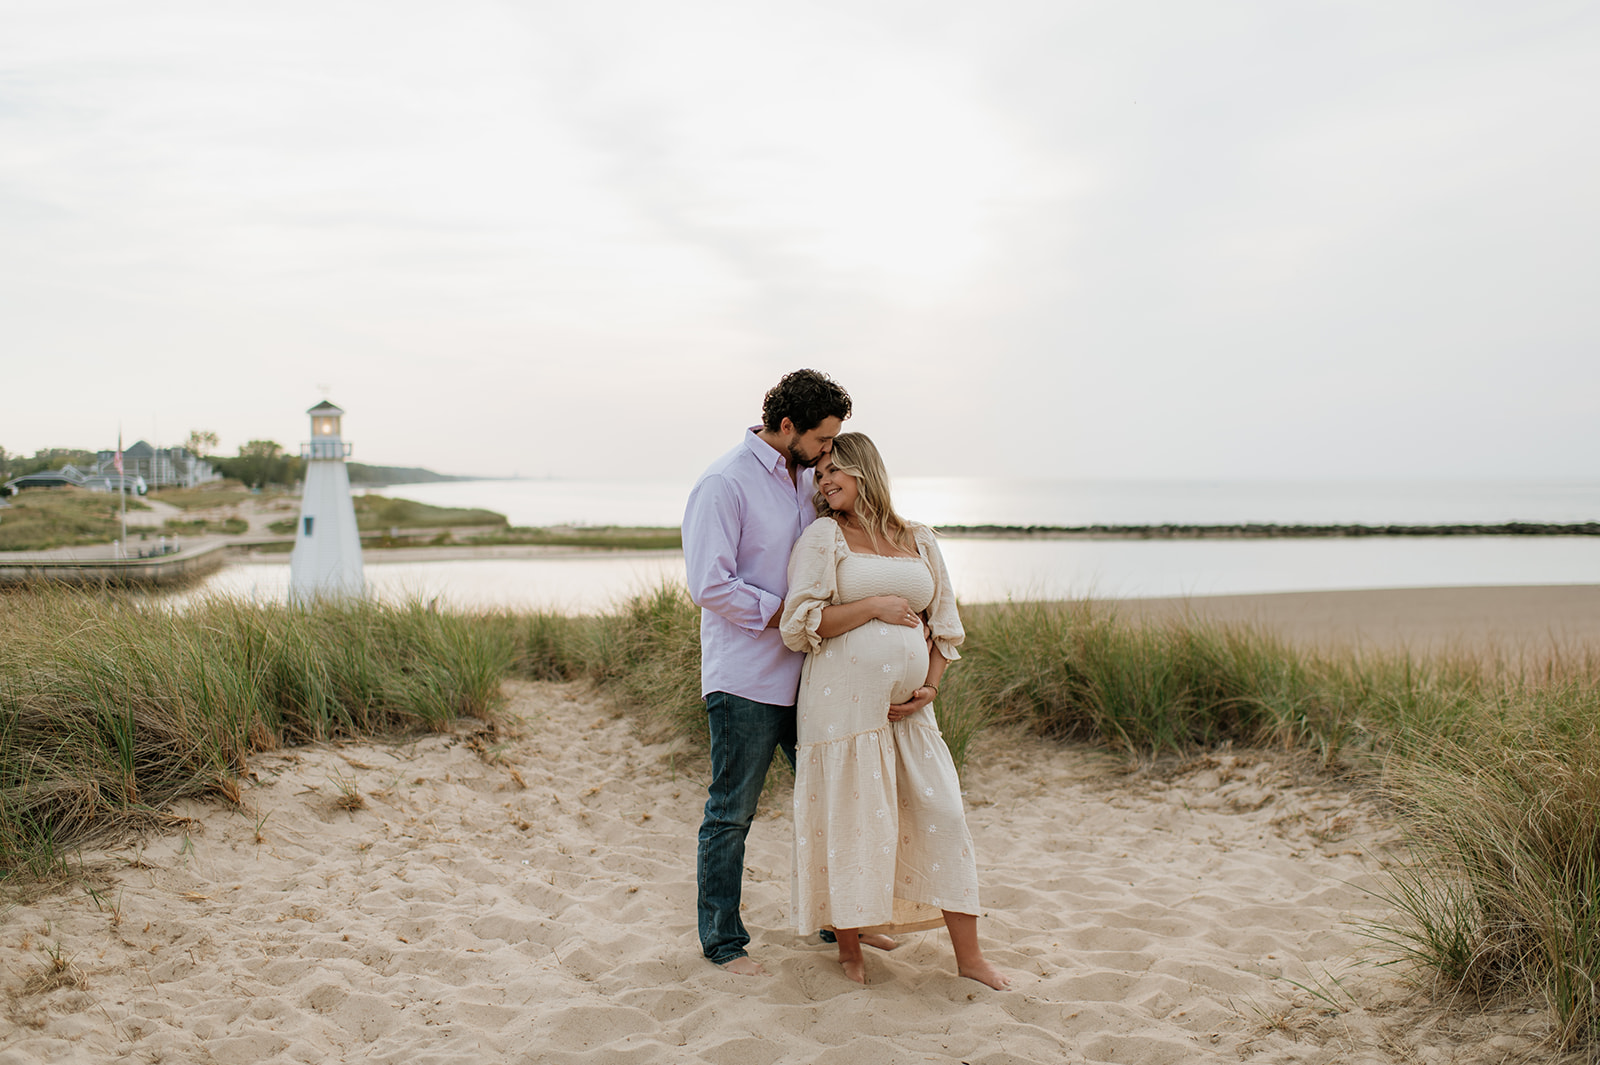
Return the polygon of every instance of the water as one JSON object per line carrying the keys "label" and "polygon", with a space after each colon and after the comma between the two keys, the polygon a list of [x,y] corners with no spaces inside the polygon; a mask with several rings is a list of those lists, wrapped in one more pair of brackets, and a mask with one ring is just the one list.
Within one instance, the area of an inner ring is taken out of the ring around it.
{"label": "water", "polygon": [[[1443,538],[1182,541],[944,540],[941,545],[959,598],[968,603],[1030,598],[1190,596],[1365,588],[1577,584],[1600,584],[1600,537],[1457,537]],[[367,563],[367,584],[383,599],[440,598],[445,605],[590,612],[606,610],[628,594],[685,577],[682,555],[673,551],[575,557]],[[289,568],[284,562],[231,565],[209,578],[197,591],[282,601],[287,592]]]}
{"label": "water", "polygon": [[[1086,596],[1151,597],[1369,588],[1600,583],[1600,537],[1452,537],[1282,540],[1132,541],[1128,540],[946,539],[942,544],[958,595],[966,602]],[[1472,524],[1517,521],[1567,523],[1600,519],[1600,481],[1187,482],[1030,480],[999,478],[904,478],[895,483],[897,505],[906,515],[936,524],[1062,525],[1107,524]],[[440,597],[446,604],[580,612],[606,609],[627,594],[683,577],[682,557],[674,551],[550,558],[368,563],[367,582],[383,598]],[[480,481],[386,487],[380,492],[442,506],[481,507],[505,513],[515,525],[679,525],[690,479],[621,481]],[[267,563],[229,566],[201,590],[279,599],[287,593],[288,566]]]}
{"label": "water", "polygon": [[[1233,524],[1486,524],[1513,521],[1568,523],[1600,520],[1600,481],[1441,480],[1437,481],[1131,481],[998,478],[906,477],[893,482],[897,509],[908,517],[934,525]],[[515,526],[585,525],[678,526],[693,477],[665,475],[661,478],[611,481],[492,480],[392,486],[374,491],[440,506],[485,508],[505,514]]]}

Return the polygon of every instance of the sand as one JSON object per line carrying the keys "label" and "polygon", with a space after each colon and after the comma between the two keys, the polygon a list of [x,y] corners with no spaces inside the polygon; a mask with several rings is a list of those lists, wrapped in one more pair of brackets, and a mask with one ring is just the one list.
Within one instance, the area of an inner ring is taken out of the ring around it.
{"label": "sand", "polygon": [[957,976],[944,932],[914,933],[893,953],[868,952],[868,987],[845,980],[830,948],[788,931],[789,826],[786,787],[776,783],[751,835],[745,896],[753,952],[774,975],[745,979],[703,961],[694,931],[694,839],[704,795],[704,755],[638,739],[627,717],[581,684],[508,684],[507,731],[495,737],[477,723],[405,742],[314,746],[258,756],[240,808],[191,802],[175,812],[188,821],[167,833],[81,854],[83,881],[0,911],[0,1062],[230,1062],[879,1063],[1236,1062],[1361,1063],[1543,1060],[1544,1015],[1513,1003],[1481,1013],[1420,995],[1362,931],[1390,914],[1378,896],[1386,866],[1404,858],[1390,819],[1355,789],[1285,755],[1230,751],[1134,770],[1097,750],[998,732],[979,738],[963,776],[988,915],[979,926],[986,953],[1015,979],[1003,994]]}
{"label": "sand", "polygon": [[1320,646],[1411,650],[1419,653],[1492,647],[1501,654],[1544,654],[1554,650],[1569,650],[1600,645],[1600,585],[1560,585],[1359,590],[1132,600],[1111,603],[1120,616],[1133,620],[1158,620],[1203,617],[1230,624],[1246,624],[1262,627],[1296,643]]}

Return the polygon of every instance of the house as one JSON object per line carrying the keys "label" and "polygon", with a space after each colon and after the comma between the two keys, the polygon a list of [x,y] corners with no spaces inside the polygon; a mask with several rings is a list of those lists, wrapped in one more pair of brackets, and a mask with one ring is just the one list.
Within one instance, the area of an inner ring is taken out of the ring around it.
{"label": "house", "polygon": [[58,470],[48,471],[40,471],[15,478],[5,483],[4,487],[6,494],[14,494],[26,488],[53,487],[83,487],[86,479],[85,474],[72,465],[68,464]]}
{"label": "house", "polygon": [[148,486],[143,477],[131,474],[117,474],[114,470],[108,474],[86,475],[82,486],[90,491],[115,493],[124,490],[133,495],[143,495],[147,493]]}
{"label": "house", "polygon": [[[183,447],[156,448],[141,439],[122,452],[122,472],[130,478],[139,477],[151,489],[170,487],[191,487],[204,482],[218,479],[220,475],[213,469],[210,463]],[[116,450],[101,450],[97,455],[95,474],[116,478]]]}
{"label": "house", "polygon": [[69,463],[58,470],[36,472],[19,477],[5,483],[4,494],[13,494],[26,488],[53,487],[78,487],[97,492],[116,492],[125,487],[131,493],[141,495],[147,492],[147,485],[143,477],[132,474],[118,475],[114,469],[108,474],[96,473],[86,474]]}

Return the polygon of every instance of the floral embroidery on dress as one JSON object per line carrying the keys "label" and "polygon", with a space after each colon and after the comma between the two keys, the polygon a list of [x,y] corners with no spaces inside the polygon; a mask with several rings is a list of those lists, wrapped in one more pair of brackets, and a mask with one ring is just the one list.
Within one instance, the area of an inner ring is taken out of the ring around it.
{"label": "floral embroidery on dress", "polygon": [[[803,758],[793,806],[799,823],[794,844],[800,878],[795,911],[809,928],[887,924],[907,916],[905,907],[951,906],[973,913],[978,902],[970,840],[959,813],[961,799],[946,794],[946,788],[958,788],[933,709],[891,724],[883,716],[902,686],[919,682],[927,665],[921,642],[907,640],[899,627],[874,618],[852,635],[822,638],[816,631],[821,608],[867,595],[898,594],[898,581],[917,581],[915,594],[905,597],[915,608],[931,590],[924,635],[952,662],[963,637],[944,569],[930,532],[916,525],[917,550],[924,565],[913,567],[870,559],[852,559],[836,532],[811,536],[796,558],[795,587],[802,590],[785,605],[785,643],[812,654],[797,713]],[[958,820],[941,828],[927,824],[947,812]],[[917,749],[926,765],[917,771]],[[836,878],[831,868],[843,859]]]}

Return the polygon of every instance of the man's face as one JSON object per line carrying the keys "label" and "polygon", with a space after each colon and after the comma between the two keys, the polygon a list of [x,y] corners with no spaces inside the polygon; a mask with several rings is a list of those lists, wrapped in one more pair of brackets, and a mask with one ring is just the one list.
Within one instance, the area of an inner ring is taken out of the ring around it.
{"label": "man's face", "polygon": [[793,423],[786,418],[783,424],[792,434],[788,447],[789,463],[796,469],[814,467],[823,456],[831,452],[833,439],[842,430],[842,419],[830,416],[815,427],[802,434],[794,433]]}

